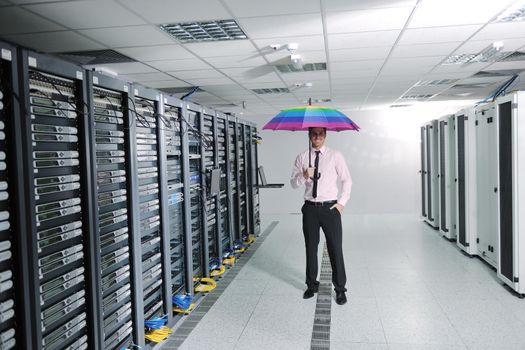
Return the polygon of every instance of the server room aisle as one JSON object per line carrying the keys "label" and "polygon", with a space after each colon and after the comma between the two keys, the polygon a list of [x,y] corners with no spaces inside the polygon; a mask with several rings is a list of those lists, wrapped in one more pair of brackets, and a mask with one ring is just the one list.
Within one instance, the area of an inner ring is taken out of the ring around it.
{"label": "server room aisle", "polygon": [[[455,245],[440,237],[438,233],[414,217],[390,215],[366,216],[344,215],[344,247],[348,280],[348,304],[339,307],[332,298],[330,336],[330,349],[393,349],[397,350],[432,349],[525,349],[525,300],[518,298],[502,286],[491,269],[479,259],[468,257],[459,252]],[[304,282],[304,250],[300,215],[262,216],[263,230],[273,221],[279,221],[255,253],[178,349],[310,349],[314,319],[316,299],[303,300]],[[175,349],[174,342],[167,339],[161,349]],[[320,245],[320,259],[323,240]]]}

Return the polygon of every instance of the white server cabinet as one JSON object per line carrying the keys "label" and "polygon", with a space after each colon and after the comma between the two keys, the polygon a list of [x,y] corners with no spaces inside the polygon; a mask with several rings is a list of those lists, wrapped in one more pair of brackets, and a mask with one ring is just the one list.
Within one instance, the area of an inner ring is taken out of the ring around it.
{"label": "white server cabinet", "polygon": [[496,103],[497,120],[496,124],[498,139],[496,152],[498,168],[498,199],[497,203],[498,211],[498,239],[500,251],[498,262],[498,276],[508,285],[523,297],[525,293],[525,92],[516,92],[498,99]]}
{"label": "white server cabinet", "polygon": [[456,225],[455,198],[456,187],[455,176],[455,140],[454,133],[455,121],[452,115],[448,115],[439,119],[438,124],[438,189],[439,199],[439,229],[441,234],[449,240],[454,240],[456,237]]}
{"label": "white server cabinet", "polygon": [[439,199],[438,188],[438,137],[437,133],[438,131],[438,120],[433,120],[425,124],[425,136],[424,134],[425,141],[424,145],[425,151],[425,165],[424,174],[426,178],[425,181],[426,188],[425,189],[425,205],[426,215],[424,219],[428,224],[437,229],[439,226],[439,208],[438,203]]}
{"label": "white server cabinet", "polygon": [[420,180],[421,182],[421,215],[424,220],[427,216],[427,180],[427,169],[426,158],[427,160],[426,153],[427,149],[426,144],[426,127],[424,124],[420,129],[420,150],[421,160],[420,158],[421,166],[420,174],[421,178]]}
{"label": "white server cabinet", "polygon": [[476,231],[477,227],[476,216],[476,150],[475,115],[473,109],[464,109],[459,111],[454,115],[456,131],[455,135],[456,157],[456,171],[455,182],[457,182],[456,205],[457,231],[457,243],[458,247],[470,255],[477,255],[476,238]]}
{"label": "white server cabinet", "polygon": [[496,268],[498,259],[497,228],[497,195],[496,191],[497,187],[497,171],[496,145],[497,141],[496,128],[496,118],[495,105],[491,103],[475,108],[476,147],[476,177],[477,199],[477,254],[488,263]]}

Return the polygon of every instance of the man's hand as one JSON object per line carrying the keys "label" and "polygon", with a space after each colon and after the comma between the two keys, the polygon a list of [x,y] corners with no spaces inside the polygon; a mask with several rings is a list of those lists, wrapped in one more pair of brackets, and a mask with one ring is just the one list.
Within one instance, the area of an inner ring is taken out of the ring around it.
{"label": "man's hand", "polygon": [[332,209],[335,208],[340,212],[338,213],[342,214],[344,207],[344,206],[338,203],[334,204],[331,208],[330,206],[330,210],[334,210]]}

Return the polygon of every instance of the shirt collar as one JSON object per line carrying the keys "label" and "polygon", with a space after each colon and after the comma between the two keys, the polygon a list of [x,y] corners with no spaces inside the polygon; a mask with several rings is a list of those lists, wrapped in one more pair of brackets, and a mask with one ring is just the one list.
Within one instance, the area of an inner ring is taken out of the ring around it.
{"label": "shirt collar", "polygon": [[[327,147],[328,146],[324,145],[320,148],[319,152],[320,150],[320,153],[324,155],[326,153]],[[315,154],[316,151],[315,148],[311,147],[311,152],[313,152]]]}

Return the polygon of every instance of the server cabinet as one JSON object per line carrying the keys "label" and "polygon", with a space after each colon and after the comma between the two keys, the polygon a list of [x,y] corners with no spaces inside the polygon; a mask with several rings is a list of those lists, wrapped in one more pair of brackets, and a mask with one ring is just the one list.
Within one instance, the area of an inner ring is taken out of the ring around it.
{"label": "server cabinet", "polygon": [[92,170],[92,177],[96,182],[95,222],[95,249],[93,257],[96,264],[96,274],[93,278],[99,288],[99,295],[97,305],[99,309],[97,325],[102,336],[99,340],[101,348],[111,350],[134,344],[133,330],[138,325],[134,321],[137,311],[133,302],[132,273],[135,266],[132,262],[131,251],[133,233],[132,216],[136,215],[133,210],[131,198],[134,178],[132,174],[131,160],[132,148],[135,141],[130,134],[130,126],[134,121],[135,116],[130,113],[129,103],[130,99],[129,95],[130,85],[97,73],[87,72],[88,103],[90,111],[91,151],[93,161]]}
{"label": "server cabinet", "polygon": [[182,139],[183,135],[182,131],[184,127],[182,120],[182,101],[171,97],[164,97],[163,102],[163,112],[164,118],[167,122],[165,129],[165,137],[167,168],[168,215],[167,222],[167,234],[170,244],[170,268],[171,286],[170,295],[173,296],[180,294],[184,294],[191,285],[189,281],[191,278],[186,270],[186,264],[185,260],[187,243],[185,240],[186,235],[185,216],[185,201],[184,184],[183,170],[184,156]]}
{"label": "server cabinet", "polygon": [[229,210],[230,224],[229,230],[230,229],[232,238],[234,242],[240,240],[240,234],[239,197],[237,185],[239,181],[239,166],[238,159],[236,118],[229,115],[227,121],[227,133],[228,155],[228,162],[229,164],[228,171],[230,175],[228,185],[231,188],[229,200],[230,204]]}
{"label": "server cabinet", "polygon": [[435,228],[439,228],[439,209],[438,176],[438,123],[437,119],[425,124],[425,158],[426,191],[425,195],[426,201],[426,215],[424,219],[429,225]]}
{"label": "server cabinet", "polygon": [[236,144],[238,157],[236,158],[238,171],[237,184],[238,215],[239,239],[244,240],[247,238],[248,221],[247,214],[247,205],[248,201],[247,194],[247,166],[246,157],[245,128],[244,124],[237,120],[236,129]]}
{"label": "server cabinet", "polygon": [[[203,138],[200,132],[203,121],[202,111],[200,106],[192,103],[184,102],[185,106],[183,113],[183,118],[185,118],[186,129],[185,131],[188,135],[188,173],[185,173],[189,180],[189,207],[191,227],[190,231],[191,237],[192,276],[198,278],[207,276],[209,263],[208,256],[208,242],[206,219],[203,212],[205,207],[206,199],[202,186],[201,178],[203,171],[202,146]],[[195,281],[195,285],[200,282]]]}
{"label": "server cabinet", "polygon": [[453,116],[446,116],[439,119],[438,126],[438,144],[439,170],[438,174],[440,225],[440,233],[450,241],[456,238],[455,191],[456,184],[455,181],[455,151],[454,142],[455,124]]}
{"label": "server cabinet", "polygon": [[477,213],[476,217],[477,221],[477,254],[494,267],[497,267],[497,258],[498,254],[497,235],[497,168],[496,145],[497,140],[496,133],[496,119],[495,106],[492,104],[475,108],[476,150],[476,177]]}
{"label": "server cabinet", "polygon": [[232,176],[230,166],[231,168],[231,163],[229,161],[230,148],[228,140],[228,135],[227,116],[217,112],[217,136],[218,158],[218,165],[221,171],[219,199],[220,215],[220,237],[222,249],[221,251],[223,255],[232,251],[233,243],[233,237],[230,228],[232,224],[230,213],[231,213],[231,187],[230,185]]}
{"label": "server cabinet", "polygon": [[26,191],[26,235],[29,240],[26,254],[29,261],[29,302],[31,310],[32,349],[76,349],[99,348],[98,340],[101,336],[97,326],[98,285],[94,279],[96,266],[94,259],[96,230],[94,219],[95,191],[90,165],[92,161],[90,153],[91,133],[88,120],[87,95],[84,73],[80,68],[72,64],[28,51],[20,51],[20,98],[23,110],[21,121],[23,145],[24,178]]}
{"label": "server cabinet", "polygon": [[497,133],[498,137],[497,148],[498,182],[497,208],[498,214],[497,219],[499,255],[498,264],[498,277],[523,297],[525,293],[525,231],[523,226],[525,217],[525,189],[522,183],[525,176],[525,125],[523,121],[525,117],[525,92],[516,92],[500,98],[496,101],[497,119]]}
{"label": "server cabinet", "polygon": [[457,226],[457,243],[458,247],[470,255],[476,255],[477,251],[476,240],[477,236],[476,201],[476,148],[475,115],[473,109],[466,109],[458,111],[454,116],[456,128],[456,171],[457,187],[456,204]]}
{"label": "server cabinet", "polygon": [[137,179],[134,191],[138,220],[135,219],[136,229],[134,233],[134,257],[136,281],[135,287],[136,307],[144,311],[137,316],[138,341],[141,346],[145,343],[144,336],[145,330],[144,321],[167,314],[171,307],[171,296],[166,278],[169,277],[169,241],[164,234],[167,230],[167,185],[165,157],[164,130],[167,124],[160,111],[160,95],[158,91],[145,88],[139,85],[133,85],[131,99],[134,118],[131,130],[136,146],[133,162],[134,174]]}
{"label": "server cabinet", "polygon": [[251,152],[250,166],[251,180],[252,202],[252,206],[253,210],[251,214],[252,222],[252,231],[257,237],[260,233],[260,206],[259,199],[258,158],[258,154],[257,149],[260,138],[258,134],[258,131],[254,124],[251,128]]}
{"label": "server cabinet", "polygon": [[31,349],[31,331],[30,327],[31,311],[28,304],[23,301],[29,299],[27,250],[28,236],[21,234],[26,232],[24,209],[25,190],[21,181],[23,174],[22,161],[19,157],[19,153],[22,149],[20,133],[21,129],[20,125],[21,117],[17,98],[18,92],[18,76],[17,57],[15,48],[0,42],[0,349],[13,349],[18,348]]}

